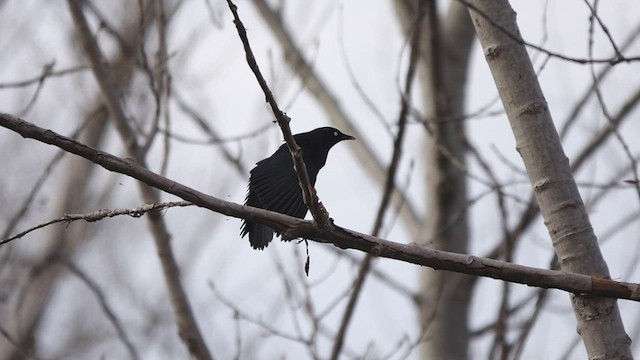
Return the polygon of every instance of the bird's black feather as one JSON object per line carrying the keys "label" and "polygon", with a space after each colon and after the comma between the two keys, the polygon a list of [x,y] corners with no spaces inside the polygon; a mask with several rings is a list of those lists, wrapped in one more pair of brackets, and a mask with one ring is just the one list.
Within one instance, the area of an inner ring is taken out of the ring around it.
{"label": "bird's black feather", "polygon": [[[304,203],[302,194],[291,156],[287,146],[283,144],[273,155],[257,163],[255,167],[251,170],[247,196],[245,201],[245,205],[261,208],[304,219],[308,209]],[[339,130],[329,127],[322,127],[309,132],[294,135],[295,141],[302,150],[302,155],[311,185],[315,185],[318,172],[325,164],[329,150],[337,143],[343,140],[356,139],[351,136],[343,134]],[[241,236],[249,235],[249,240],[252,247],[256,249],[264,249],[272,239],[274,231],[268,226],[244,220],[241,229]]]}

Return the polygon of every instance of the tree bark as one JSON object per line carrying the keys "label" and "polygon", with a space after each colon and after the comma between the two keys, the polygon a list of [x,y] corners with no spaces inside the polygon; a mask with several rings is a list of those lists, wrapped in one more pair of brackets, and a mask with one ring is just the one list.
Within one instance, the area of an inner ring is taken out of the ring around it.
{"label": "tree bark", "polygon": [[[522,158],[534,190],[534,194],[547,227],[562,270],[609,278],[609,272],[600,250],[586,210],[573,177],[535,73],[517,26],[515,13],[506,0],[486,1],[471,0],[468,4],[473,22],[515,136],[518,151]],[[582,338],[590,359],[631,359],[630,340],[624,329],[616,300],[572,294],[571,298],[577,321],[577,329]]]}

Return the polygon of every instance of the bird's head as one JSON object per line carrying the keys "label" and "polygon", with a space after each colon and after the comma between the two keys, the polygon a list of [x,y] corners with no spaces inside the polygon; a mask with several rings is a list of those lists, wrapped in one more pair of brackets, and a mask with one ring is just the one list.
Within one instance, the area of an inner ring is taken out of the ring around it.
{"label": "bird's head", "polygon": [[330,149],[336,144],[344,140],[355,140],[355,137],[343,133],[337,129],[330,127],[321,127],[308,132],[294,135],[297,144],[302,148],[304,160],[308,167],[319,169],[323,167],[326,161],[327,155]]}
{"label": "bird's head", "polygon": [[314,145],[320,144],[324,145],[329,148],[341,141],[346,140],[355,140],[356,138],[350,135],[344,134],[339,130],[332,127],[320,127],[309,132],[296,135],[296,141],[302,141],[303,143],[310,142],[316,143]]}

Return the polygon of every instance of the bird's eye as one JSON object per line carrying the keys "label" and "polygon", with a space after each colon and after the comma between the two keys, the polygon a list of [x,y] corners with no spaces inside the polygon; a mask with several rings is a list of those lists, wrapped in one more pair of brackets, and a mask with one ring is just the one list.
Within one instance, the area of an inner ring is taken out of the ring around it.
{"label": "bird's eye", "polygon": [[336,131],[335,130],[333,134],[336,138],[338,136],[338,132]]}

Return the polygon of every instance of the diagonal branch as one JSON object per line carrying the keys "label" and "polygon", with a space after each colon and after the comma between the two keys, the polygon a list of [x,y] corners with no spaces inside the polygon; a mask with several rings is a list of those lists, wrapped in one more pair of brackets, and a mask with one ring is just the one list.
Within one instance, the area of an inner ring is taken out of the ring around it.
{"label": "diagonal branch", "polygon": [[492,259],[425,248],[412,244],[400,244],[335,226],[326,229],[315,226],[312,222],[278,213],[225,201],[208,195],[157,174],[129,159],[123,159],[102,151],[94,149],[50,130],[44,129],[8,114],[0,114],[0,125],[25,137],[58,147],[66,151],[82,157],[108,170],[132,177],[148,185],[179,197],[196,205],[224,215],[245,219],[267,225],[285,234],[290,238],[300,237],[324,243],[331,243],[343,249],[355,249],[378,256],[429,267],[438,270],[444,270],[497,279],[537,287],[558,289],[578,294],[586,294],[602,297],[626,299],[640,302],[640,284],[622,282],[595,276],[529,267]]}
{"label": "diagonal branch", "polygon": [[94,295],[106,317],[114,328],[118,337],[128,351],[131,359],[136,360],[140,358],[137,350],[133,344],[129,336],[124,329],[121,322],[107,301],[105,291],[92,279],[74,263],[70,260],[66,259],[61,259],[61,262],[67,265],[70,271],[80,279]]}
{"label": "diagonal branch", "polygon": [[237,7],[231,0],[227,0],[228,5],[234,17],[234,22],[240,38],[243,44],[247,62],[265,95],[266,101],[270,106],[278,124],[282,131],[284,139],[292,156],[295,170],[297,174],[305,205],[309,208],[314,220],[320,227],[328,227],[330,222],[328,212],[320,202],[317,196],[316,191],[310,182],[304,161],[303,161],[301,148],[297,145],[291,131],[289,124],[291,120],[279,107],[261,72],[251,49],[245,28],[237,13]]}
{"label": "diagonal branch", "polygon": [[[353,154],[358,160],[362,167],[378,185],[382,187],[386,178],[386,167],[375,154],[371,144],[367,142],[365,136],[360,136],[358,129],[354,127],[354,119],[350,118],[338,99],[305,57],[300,47],[296,43],[290,31],[286,28],[281,12],[269,5],[267,1],[261,0],[254,0],[253,3],[271,29],[273,34],[279,42],[286,54],[284,60],[314,98],[327,117],[339,128],[356,137],[359,141],[350,143]],[[404,191],[396,187],[393,191],[392,201],[395,207],[401,209],[401,217],[414,238],[420,233],[423,220]]]}

